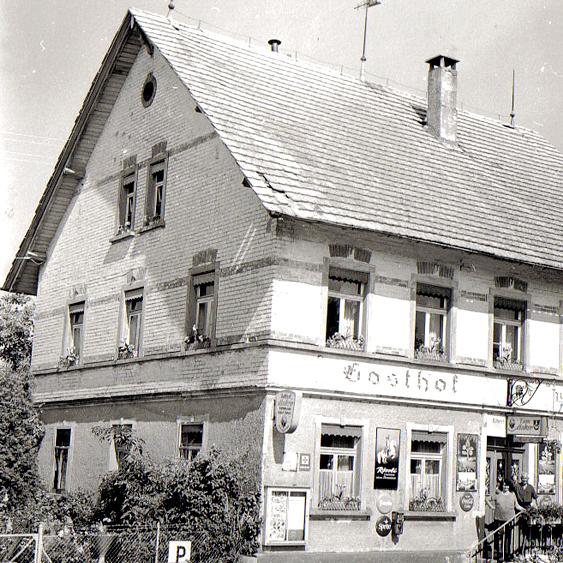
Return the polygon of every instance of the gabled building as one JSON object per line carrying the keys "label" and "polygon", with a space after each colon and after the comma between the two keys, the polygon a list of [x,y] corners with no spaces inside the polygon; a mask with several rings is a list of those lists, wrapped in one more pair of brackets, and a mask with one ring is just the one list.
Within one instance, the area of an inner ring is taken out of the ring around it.
{"label": "gabled building", "polygon": [[249,454],[264,500],[263,557],[302,551],[304,556],[330,552],[402,552],[463,551],[476,539],[475,518],[486,516],[485,500],[499,480],[528,472],[544,503],[561,499],[563,247],[563,155],[536,133],[456,109],[457,60],[442,55],[429,60],[428,101],[297,61],[280,52],[251,47],[137,9],[128,13],[98,72],[3,288],[38,295],[33,361],[36,402],[41,405],[47,430],[39,456],[42,475],[54,492],[95,486],[105,472],[118,466],[122,452],[95,439],[93,426],[134,426],[153,456],[191,458],[214,443],[227,452]]}

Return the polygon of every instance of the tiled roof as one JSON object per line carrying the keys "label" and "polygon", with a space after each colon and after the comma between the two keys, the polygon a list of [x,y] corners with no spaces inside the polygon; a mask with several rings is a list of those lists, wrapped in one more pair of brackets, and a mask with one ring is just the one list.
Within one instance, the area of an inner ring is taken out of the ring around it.
{"label": "tiled roof", "polygon": [[279,53],[256,50],[202,30],[134,9],[132,14],[148,38],[166,58],[211,121],[267,210],[299,218],[387,233],[551,267],[563,268],[563,156],[537,133],[460,111],[458,121],[458,144],[450,147],[433,137],[423,124],[425,101],[386,87],[362,82],[318,66],[302,63]]}

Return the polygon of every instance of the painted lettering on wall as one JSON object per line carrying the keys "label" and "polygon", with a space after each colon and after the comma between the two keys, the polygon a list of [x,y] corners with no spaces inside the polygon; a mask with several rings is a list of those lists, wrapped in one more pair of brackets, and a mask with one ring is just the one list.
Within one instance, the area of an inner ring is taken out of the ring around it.
{"label": "painted lettering on wall", "polygon": [[447,391],[456,394],[458,390],[457,385],[460,378],[454,373],[449,383],[438,374],[429,373],[421,370],[403,369],[397,369],[391,373],[383,374],[372,370],[370,371],[361,369],[359,363],[354,362],[345,366],[343,372],[346,379],[353,383],[364,381],[368,382],[375,387],[383,386],[400,389],[413,389],[425,393],[436,391],[440,393]]}

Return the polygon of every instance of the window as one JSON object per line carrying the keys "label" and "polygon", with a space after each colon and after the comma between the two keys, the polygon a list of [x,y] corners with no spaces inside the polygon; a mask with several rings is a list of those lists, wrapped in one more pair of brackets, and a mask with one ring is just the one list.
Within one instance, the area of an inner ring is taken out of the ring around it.
{"label": "window", "polygon": [[417,284],[416,303],[415,342],[414,347],[415,357],[428,359],[443,360],[447,359],[447,321],[452,291],[448,288],[423,284]]}
{"label": "window", "polygon": [[319,510],[360,510],[359,487],[359,455],[361,436],[361,427],[341,426],[334,424],[323,424],[321,431],[321,440],[319,472]]}
{"label": "window", "polygon": [[54,473],[53,490],[58,493],[67,490],[67,475],[69,459],[69,454],[71,439],[71,428],[56,429],[54,456]]}
{"label": "window", "polygon": [[133,423],[120,423],[118,424],[112,424],[112,431],[113,435],[110,453],[110,469],[114,470],[118,470],[130,452],[130,438],[133,428]]}
{"label": "window", "polygon": [[166,158],[150,165],[146,200],[145,225],[159,224],[164,217],[165,190],[166,180]]}
{"label": "window", "polygon": [[142,340],[143,297],[143,289],[132,290],[125,292],[125,314],[123,335],[119,350],[120,358],[137,357],[140,355]]}
{"label": "window", "polygon": [[446,483],[446,474],[447,434],[431,432],[413,431],[411,441],[410,470],[410,494],[409,509],[416,511],[431,511],[440,510],[445,511]]}
{"label": "window", "polygon": [[69,306],[69,349],[68,353],[74,357],[74,363],[77,364],[81,361],[82,351],[84,316],[84,302],[75,304]]}
{"label": "window", "polygon": [[522,369],[523,361],[523,331],[525,318],[526,302],[496,297],[494,303],[493,357],[495,367],[502,368]]}
{"label": "window", "polygon": [[191,293],[192,299],[192,303],[190,307],[190,318],[191,334],[188,335],[187,342],[198,346],[210,346],[215,329],[215,317],[216,295],[215,281],[216,273],[213,271],[192,276],[192,288]]}
{"label": "window", "polygon": [[119,234],[127,232],[133,229],[135,211],[136,189],[136,175],[134,171],[122,177],[119,198],[119,210],[118,233]]}
{"label": "window", "polygon": [[362,350],[364,346],[363,324],[365,288],[368,280],[368,274],[331,267],[329,271],[326,337],[327,346],[341,348]]}
{"label": "window", "polygon": [[179,449],[180,457],[189,461],[191,461],[195,458],[202,448],[203,442],[203,423],[182,423],[180,427],[180,442]]}
{"label": "window", "polygon": [[286,544],[295,543],[304,544],[307,538],[308,506],[307,491],[295,489],[268,488],[266,496],[265,525],[265,544]]}

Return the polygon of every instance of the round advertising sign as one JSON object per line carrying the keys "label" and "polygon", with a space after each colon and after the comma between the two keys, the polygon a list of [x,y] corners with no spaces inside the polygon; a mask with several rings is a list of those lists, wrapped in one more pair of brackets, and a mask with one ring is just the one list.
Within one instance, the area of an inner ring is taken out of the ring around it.
{"label": "round advertising sign", "polygon": [[553,500],[550,496],[546,496],[542,495],[539,500],[539,504],[540,508],[546,508],[552,505],[553,504]]}
{"label": "round advertising sign", "polygon": [[382,516],[376,521],[375,528],[378,535],[384,537],[390,534],[392,525],[392,521],[387,515]]}
{"label": "round advertising sign", "polygon": [[392,509],[392,500],[389,494],[384,494],[377,498],[376,504],[379,512],[383,514],[388,514]]}
{"label": "round advertising sign", "polygon": [[472,494],[470,493],[465,493],[460,497],[459,502],[461,508],[464,512],[468,512],[473,508],[474,504],[474,498]]}

